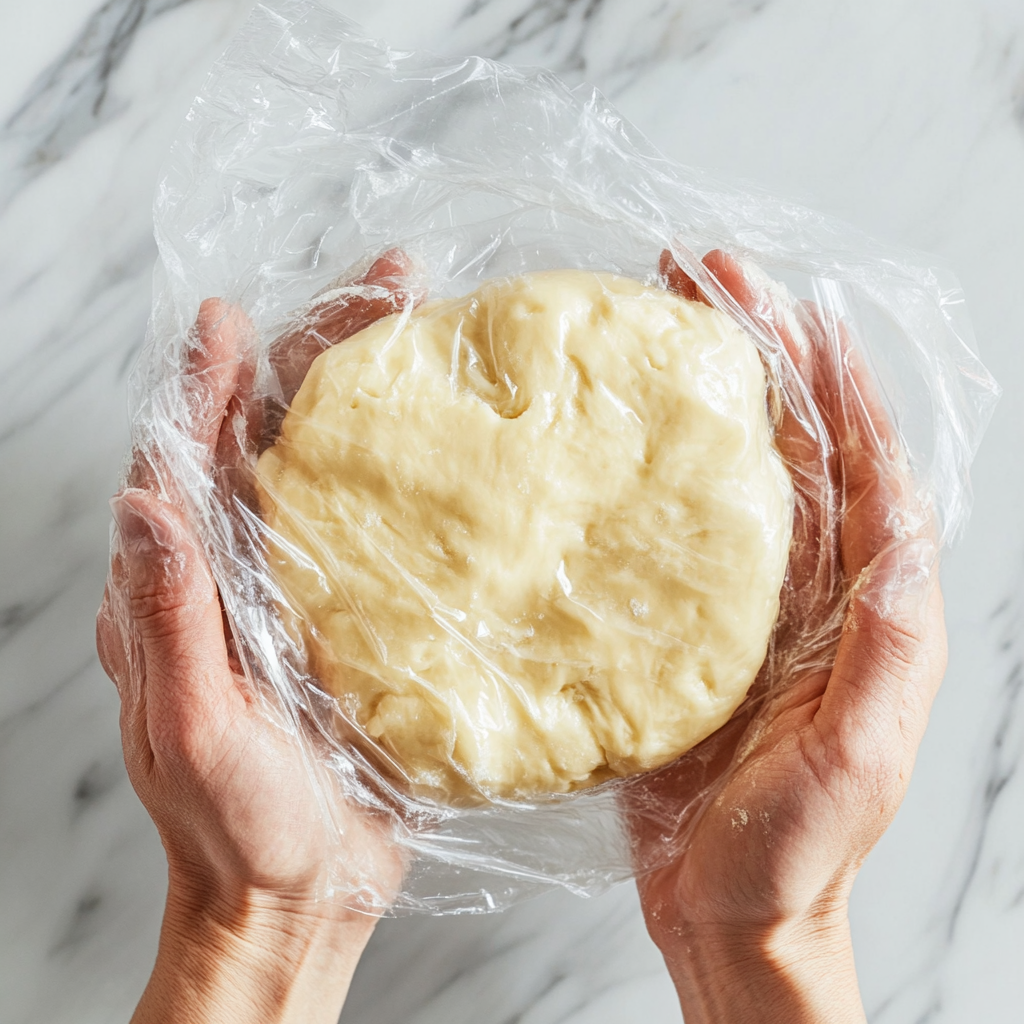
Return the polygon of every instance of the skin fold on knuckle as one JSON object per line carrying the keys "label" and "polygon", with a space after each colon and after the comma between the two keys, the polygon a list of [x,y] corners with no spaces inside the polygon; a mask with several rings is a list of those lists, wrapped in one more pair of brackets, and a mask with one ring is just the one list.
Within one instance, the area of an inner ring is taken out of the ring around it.
{"label": "skin fold on knuckle", "polygon": [[831,786],[839,809],[849,816],[851,825],[856,821],[868,822],[873,827],[879,821],[888,822],[895,815],[906,788],[903,767],[904,748],[898,718],[870,706],[857,708],[844,721],[837,733],[831,751]]}
{"label": "skin fold on knuckle", "polygon": [[120,690],[122,685],[126,659],[123,644],[118,630],[109,613],[109,609],[105,603],[97,616],[95,637],[97,654],[104,671]]}
{"label": "skin fold on knuckle", "polygon": [[153,765],[153,756],[149,741],[145,702],[137,699],[123,699],[119,719],[123,757],[130,781],[144,803],[148,806],[146,794],[151,781]]}
{"label": "skin fold on knuckle", "polygon": [[919,665],[927,652],[926,645],[927,636],[923,623],[901,618],[881,618],[876,628],[878,648],[882,654],[882,659],[887,666],[908,675]]}
{"label": "skin fold on knuckle", "polygon": [[151,569],[143,580],[133,581],[128,590],[132,620],[144,639],[152,641],[190,641],[198,633],[209,604],[215,597],[211,580],[204,574],[189,571],[189,567],[178,564],[172,567],[165,563]]}
{"label": "skin fold on knuckle", "polygon": [[851,680],[855,686],[861,683],[877,688],[881,684],[893,681],[905,685],[930,659],[928,622],[926,618],[910,616],[898,609],[887,611],[868,601],[855,600],[851,605],[844,628],[844,640],[851,648],[847,671],[856,677]]}
{"label": "skin fold on knuckle", "polygon": [[817,724],[820,743],[815,745],[817,756],[809,759],[821,789],[828,792],[838,811],[843,807],[873,814],[881,807],[898,806],[904,787],[902,773],[904,744],[900,727],[900,708],[890,708],[885,700],[873,700],[857,697],[847,698],[840,712]]}
{"label": "skin fold on knuckle", "polygon": [[[246,771],[255,772],[265,751],[254,744],[252,732],[253,721],[223,689],[225,680],[220,666],[197,647],[193,655],[167,666],[167,674],[151,687],[147,711],[148,735],[156,766],[164,777],[185,791],[210,792],[230,782],[240,766],[252,766]],[[244,800],[237,808],[243,810]]]}

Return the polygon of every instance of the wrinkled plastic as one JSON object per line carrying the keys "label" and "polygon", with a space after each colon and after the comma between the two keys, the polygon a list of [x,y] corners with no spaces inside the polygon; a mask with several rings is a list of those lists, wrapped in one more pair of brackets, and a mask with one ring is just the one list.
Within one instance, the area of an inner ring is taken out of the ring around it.
{"label": "wrinkled plastic", "polygon": [[[796,490],[797,519],[779,619],[745,710],[753,718],[769,697],[809,668],[830,664],[852,581],[844,577],[839,539],[846,512],[827,410],[797,364],[811,348],[842,390],[843,366],[855,358],[878,396],[840,395],[842,409],[862,407],[865,424],[886,416],[888,429],[861,431],[865,457],[896,469],[909,485],[891,498],[896,535],[926,533],[928,557],[962,531],[970,505],[968,469],[998,390],[976,357],[961,291],[953,277],[916,254],[882,246],[844,225],[756,191],[719,184],[663,158],[595,92],[568,89],[547,71],[519,70],[483,60],[391,52],[316,3],[259,3],[194,103],[161,178],[154,212],[160,256],[146,348],[132,381],[133,443],[164,491],[184,503],[214,569],[240,661],[271,719],[301,741],[337,851],[324,867],[323,892],[361,904],[441,913],[495,910],[554,886],[589,895],[679,854],[692,821],[728,772],[729,729],[709,738],[677,763],[689,776],[686,801],[659,802],[658,790],[622,778],[551,797],[448,803],[411,792],[381,747],[323,687],[310,669],[309,637],[269,561],[280,554],[261,514],[255,479],[257,457],[273,442],[311,356],[339,336],[388,314],[407,319],[422,300],[463,296],[490,279],[561,267],[617,274],[700,298],[737,320],[757,346],[769,379],[767,411],[774,428],[798,433],[804,445],[798,466],[782,444]],[[201,380],[185,372],[200,301],[214,294],[239,307],[247,318],[237,388],[212,461],[196,437],[209,397]],[[354,887],[339,792],[347,808],[363,808],[405,853],[406,871],[399,895],[374,891],[372,877]],[[760,297],[761,309],[739,302],[700,255],[721,248],[740,260]],[[622,808],[662,836],[641,849],[631,842]]]}

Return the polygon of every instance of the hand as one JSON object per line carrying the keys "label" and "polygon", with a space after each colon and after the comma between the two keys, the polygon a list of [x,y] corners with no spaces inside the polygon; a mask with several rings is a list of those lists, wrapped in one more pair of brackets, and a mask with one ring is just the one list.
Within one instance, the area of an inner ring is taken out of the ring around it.
{"label": "hand", "polygon": [[[379,913],[400,885],[402,864],[378,825],[333,793],[336,821],[327,825],[298,739],[270,720],[238,664],[212,573],[171,479],[155,451],[137,452],[127,486],[112,502],[116,523],[110,577],[97,623],[98,651],[122,698],[121,727],[125,761],[132,784],[157,826],[168,857],[169,890],[157,966],[135,1017],[135,1021],[336,1021],[354,968]],[[194,403],[187,426],[209,474],[232,447],[221,434],[229,404],[251,413],[244,391],[252,385],[244,350],[253,329],[239,309],[214,298],[202,303],[185,374]],[[401,306],[404,256],[391,252],[375,263],[363,281],[377,287],[369,296],[350,295],[314,308],[305,325],[274,346],[271,357],[289,401],[317,352]],[[327,862],[342,862],[344,874],[331,880],[349,896],[344,902],[317,901]],[[269,422],[261,415],[249,419],[264,433]]]}
{"label": "hand", "polygon": [[[837,643],[822,645],[826,665],[777,658],[772,666],[792,682],[760,681],[767,695],[750,703],[724,731],[678,764],[644,779],[631,798],[633,836],[639,861],[650,861],[667,839],[666,814],[690,832],[675,859],[637,881],[648,929],[667,960],[688,1022],[863,1021],[847,924],[847,901],[856,873],[902,802],[930,709],[945,668],[946,644],[934,546],[925,517],[915,517],[909,483],[897,439],[866,371],[840,325],[825,325],[825,313],[807,304],[788,309],[726,253],[712,252],[704,260],[705,267],[747,317],[785,348],[819,409],[832,446],[824,455],[802,419],[787,411],[776,438],[799,489],[789,590],[796,600],[780,613],[779,651],[798,627],[828,637],[832,609],[846,607]],[[671,288],[700,299],[701,289],[664,254],[662,268]],[[723,786],[694,818],[699,789],[728,769]],[[841,503],[835,508],[816,480],[836,485]],[[835,548],[839,562],[830,569],[828,551]]]}

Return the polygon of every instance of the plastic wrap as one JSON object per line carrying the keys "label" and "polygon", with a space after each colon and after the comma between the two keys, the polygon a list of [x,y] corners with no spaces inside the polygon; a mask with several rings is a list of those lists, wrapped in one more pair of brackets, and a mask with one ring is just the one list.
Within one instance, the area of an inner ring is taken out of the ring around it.
{"label": "plastic wrap", "polygon": [[[756,191],[725,186],[665,160],[595,92],[569,89],[546,71],[520,70],[487,61],[393,52],[314,2],[260,3],[197,97],[161,177],[154,214],[160,255],[146,349],[132,380],[133,446],[165,493],[178,495],[203,542],[219,587],[239,660],[270,718],[302,743],[337,850],[324,866],[322,892],[373,906],[441,913],[494,910],[556,885],[587,895],[678,856],[695,815],[727,774],[734,729],[713,735],[672,766],[689,777],[684,796],[661,802],[657,788],[610,776],[584,788],[526,799],[478,792],[475,799],[445,800],[411,785],[347,703],[329,696],[312,668],[315,640],[274,564],[290,544],[267,527],[256,462],[273,442],[314,355],[386,315],[397,332],[426,300],[462,297],[490,280],[561,268],[622,276],[715,306],[756,344],[767,380],[765,417],[794,484],[795,520],[778,621],[742,714],[756,726],[758,708],[803,672],[830,663],[850,588],[839,550],[847,500],[834,441],[836,416],[855,420],[866,457],[902,484],[880,492],[895,536],[926,533],[941,545],[957,537],[969,510],[968,468],[997,390],[975,355],[962,296],[954,278],[916,254],[885,247],[834,221]],[[203,380],[186,371],[201,301],[217,295],[244,313],[234,395],[213,456],[198,439],[211,400]],[[346,818],[337,812],[337,792],[383,826],[405,856],[405,876],[397,899],[345,882]],[[469,650],[475,640],[458,623],[481,620],[481,609],[437,609],[427,599],[437,625]],[[639,816],[662,835],[639,852],[626,822]],[[406,587],[423,587],[411,565],[391,566]]]}

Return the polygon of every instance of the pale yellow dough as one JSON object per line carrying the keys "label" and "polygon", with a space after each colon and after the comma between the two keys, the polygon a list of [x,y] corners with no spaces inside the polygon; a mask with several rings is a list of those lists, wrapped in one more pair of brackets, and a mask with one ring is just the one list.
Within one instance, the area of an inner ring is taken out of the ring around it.
{"label": "pale yellow dough", "polygon": [[414,794],[454,803],[565,792],[664,765],[720,727],[741,703],[765,656],[787,564],[792,522],[792,483],[773,444],[765,402],[766,379],[757,351],[743,331],[723,313],[629,279],[580,271],[551,271],[487,282],[474,294],[383,320],[318,357],[284,421],[281,438],[258,462],[262,514],[278,538],[270,545],[273,571],[303,630],[312,670],[364,734],[375,739]]}

